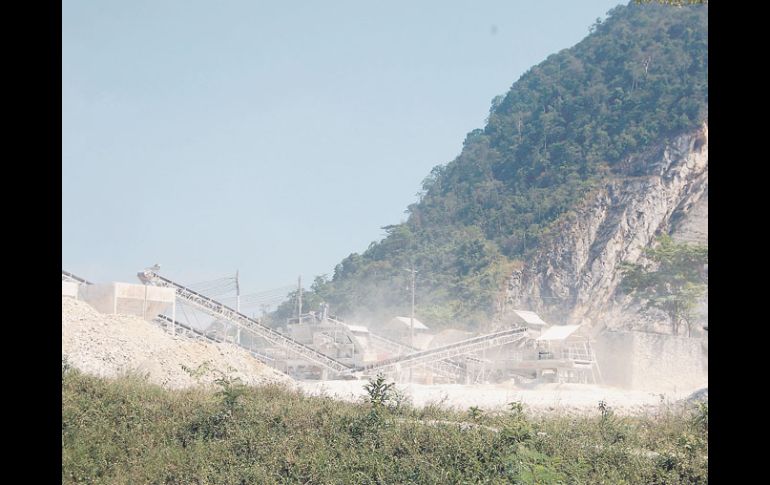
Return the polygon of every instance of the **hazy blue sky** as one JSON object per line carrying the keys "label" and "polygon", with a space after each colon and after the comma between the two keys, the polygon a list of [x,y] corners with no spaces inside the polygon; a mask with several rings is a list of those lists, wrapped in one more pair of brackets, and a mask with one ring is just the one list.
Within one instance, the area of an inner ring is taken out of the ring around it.
{"label": "hazy blue sky", "polygon": [[592,22],[618,4],[618,0],[501,1],[186,1],[64,0],[63,4],[62,73],[62,255],[64,269],[96,281],[136,281],[135,273],[157,261],[162,273],[186,283],[212,279],[240,270],[243,291],[266,290],[325,273],[332,276],[335,264],[352,252],[361,252],[383,235],[382,226],[404,221],[406,206],[415,201],[422,180],[434,165],[447,163],[458,155],[467,132],[483,127],[492,97],[505,92],[528,68],[585,37]]}

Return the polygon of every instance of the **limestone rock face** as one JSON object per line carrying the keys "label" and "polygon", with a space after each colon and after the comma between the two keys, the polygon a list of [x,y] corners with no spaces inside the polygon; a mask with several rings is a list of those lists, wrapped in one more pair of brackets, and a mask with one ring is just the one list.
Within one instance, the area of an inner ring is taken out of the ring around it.
{"label": "limestone rock face", "polygon": [[666,316],[651,310],[641,317],[629,299],[618,291],[621,276],[617,266],[622,262],[638,262],[644,248],[650,246],[659,234],[671,234],[675,239],[706,244],[708,237],[708,127],[705,123],[699,130],[678,137],[663,145],[640,156],[627,160],[616,174],[601,187],[585,199],[582,206],[574,209],[576,215],[562,221],[552,236],[541,244],[534,258],[526,261],[523,269],[510,276],[506,296],[506,314],[516,307],[535,310],[552,323],[587,323],[599,328],[633,328],[656,331],[667,331]]}

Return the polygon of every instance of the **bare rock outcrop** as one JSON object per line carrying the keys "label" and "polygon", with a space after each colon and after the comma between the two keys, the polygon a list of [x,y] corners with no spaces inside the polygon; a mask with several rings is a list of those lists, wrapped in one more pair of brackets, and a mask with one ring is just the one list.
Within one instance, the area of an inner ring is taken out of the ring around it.
{"label": "bare rock outcrop", "polygon": [[622,276],[617,268],[621,262],[638,262],[644,248],[650,246],[658,235],[665,233],[684,241],[706,243],[708,235],[708,127],[705,123],[699,130],[677,137],[666,144],[637,157],[628,159],[606,183],[587,197],[582,205],[558,223],[558,227],[540,246],[534,258],[526,262],[524,268],[511,276],[507,290],[505,309],[524,308],[535,310],[556,323],[588,323],[598,327],[643,327],[665,329],[664,315],[648,312],[641,319],[629,298],[617,291]]}

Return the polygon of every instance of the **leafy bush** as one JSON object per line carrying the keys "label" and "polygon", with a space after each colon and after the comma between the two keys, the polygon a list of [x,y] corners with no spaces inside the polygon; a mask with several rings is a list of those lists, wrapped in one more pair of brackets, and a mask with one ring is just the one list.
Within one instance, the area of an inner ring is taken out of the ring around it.
{"label": "leafy bush", "polygon": [[395,412],[385,404],[393,387],[375,378],[370,385],[369,401],[355,404],[308,396],[280,386],[242,387],[236,382],[223,381],[219,390],[164,391],[158,387],[130,377],[106,380],[68,371],[62,385],[62,483],[167,484],[313,483],[317,484],[380,483],[655,483],[678,484],[707,483],[708,442],[701,411],[676,409],[649,416],[622,420],[623,440],[607,439],[606,430],[619,424],[615,415],[578,417],[560,416],[532,418],[517,404],[507,413],[478,413],[478,425],[466,427],[467,413],[432,407],[428,418],[420,418],[423,411],[407,407]]}
{"label": "leafy bush", "polygon": [[386,379],[382,374],[378,374],[374,379],[369,381],[364,387],[368,395],[368,402],[375,407],[383,406],[391,402],[393,389],[396,383],[386,383]]}

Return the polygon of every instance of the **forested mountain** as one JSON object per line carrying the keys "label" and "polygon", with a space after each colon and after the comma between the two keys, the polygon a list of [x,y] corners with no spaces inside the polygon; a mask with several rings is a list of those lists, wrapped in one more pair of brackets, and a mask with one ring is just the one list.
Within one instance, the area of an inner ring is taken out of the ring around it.
{"label": "forested mountain", "polygon": [[[703,126],[708,116],[708,7],[704,5],[680,7],[633,3],[611,9],[606,20],[590,26],[590,34],[574,47],[560,51],[525,73],[506,94],[494,98],[486,126],[468,133],[459,157],[447,164],[435,167],[422,183],[419,201],[409,206],[407,222],[384,227],[387,236],[361,253],[353,253],[337,265],[331,278],[318,277],[309,293],[304,294],[305,309],[325,300],[338,314],[368,319],[409,313],[410,300],[408,267],[417,269],[417,317],[435,326],[479,327],[499,316],[511,273],[520,272],[564,222],[578,216],[577,209],[611,181],[648,175],[644,154]],[[291,313],[294,302],[286,301],[274,315],[276,322]]]}

